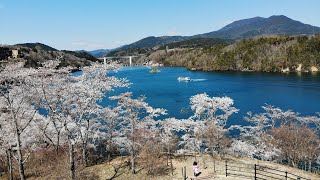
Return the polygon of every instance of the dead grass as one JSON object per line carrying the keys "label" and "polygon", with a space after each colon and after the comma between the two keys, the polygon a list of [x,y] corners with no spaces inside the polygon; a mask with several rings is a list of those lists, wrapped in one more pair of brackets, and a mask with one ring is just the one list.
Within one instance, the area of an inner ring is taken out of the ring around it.
{"label": "dead grass", "polygon": [[[183,157],[175,158],[173,161],[174,170],[173,177],[170,172],[166,175],[158,176],[148,176],[146,170],[142,169],[136,174],[134,175],[130,173],[129,166],[127,166],[129,159],[125,158],[126,157],[114,159],[109,165],[108,163],[90,167],[85,169],[84,172],[88,174],[94,174],[99,179],[111,179],[126,180],[130,179],[145,180],[153,179],[162,180],[182,180],[182,168],[186,166],[186,174],[189,179],[193,178],[192,165],[193,161],[196,160],[199,162],[201,174],[198,179],[235,179],[233,180],[241,179],[245,179],[238,177],[225,177],[225,160],[220,158],[214,158],[207,156],[188,157],[184,158]],[[244,167],[242,170],[246,170],[248,166],[253,167],[254,164],[271,167],[278,170],[287,171],[300,176],[311,179],[320,179],[320,176],[297,169],[281,165],[275,163],[255,160],[247,158],[233,158],[231,157],[227,159]],[[250,169],[246,174],[251,176],[254,170]]]}
{"label": "dead grass", "polygon": [[[169,167],[167,173],[163,175],[147,175],[149,171],[140,164],[138,164],[137,173],[133,174],[130,172],[129,159],[128,157],[119,157],[114,159],[110,162],[105,162],[105,163],[85,168],[79,168],[77,172],[77,179],[100,180],[109,180],[113,179],[120,180],[182,180],[182,168],[186,166],[186,174],[189,179],[193,178],[192,164],[195,160],[199,162],[199,166],[202,173],[197,179],[234,179],[232,180],[245,179],[238,177],[225,177],[225,159],[219,158],[220,157],[213,158],[207,155],[203,156],[176,156],[173,160],[174,171],[172,176]],[[245,170],[245,167],[251,167],[255,164],[271,167],[279,170],[286,171],[311,179],[320,179],[319,175],[312,174],[301,170],[285,166],[270,162],[255,160],[247,158],[240,158],[228,157],[227,159],[243,167],[244,168],[239,170]],[[58,164],[54,167],[50,166],[39,168],[39,171],[36,176],[35,170],[32,171],[28,170],[28,177],[31,179],[68,179],[68,166],[65,164],[67,159],[63,158],[65,160],[60,160],[60,164]],[[252,173],[254,169],[250,169],[245,173]],[[0,179],[7,179],[4,175]]]}

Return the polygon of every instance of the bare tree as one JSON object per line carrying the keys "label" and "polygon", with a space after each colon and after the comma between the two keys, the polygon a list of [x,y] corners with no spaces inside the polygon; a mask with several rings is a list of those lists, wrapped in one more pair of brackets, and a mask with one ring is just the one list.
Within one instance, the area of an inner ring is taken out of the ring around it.
{"label": "bare tree", "polygon": [[315,131],[311,129],[306,127],[302,127],[296,124],[285,126],[272,129],[273,144],[281,150],[284,156],[290,165],[294,167],[298,167],[299,163],[303,162],[307,162],[311,165],[312,161],[315,161],[315,157],[319,152],[319,139]]}

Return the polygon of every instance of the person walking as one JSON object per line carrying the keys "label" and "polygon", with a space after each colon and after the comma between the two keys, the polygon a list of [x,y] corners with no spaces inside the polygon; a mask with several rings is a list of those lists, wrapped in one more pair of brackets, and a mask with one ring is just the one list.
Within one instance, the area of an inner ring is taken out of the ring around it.
{"label": "person walking", "polygon": [[193,166],[193,170],[195,178],[196,177],[200,175],[198,163],[195,161],[194,160]]}

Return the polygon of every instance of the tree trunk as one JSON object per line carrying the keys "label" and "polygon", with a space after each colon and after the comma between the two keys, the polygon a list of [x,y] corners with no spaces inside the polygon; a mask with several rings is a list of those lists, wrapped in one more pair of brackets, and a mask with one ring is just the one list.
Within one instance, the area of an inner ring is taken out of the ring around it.
{"label": "tree trunk", "polygon": [[135,130],[135,125],[134,123],[136,122],[132,121],[131,124],[131,129],[132,127],[131,132],[132,143],[131,156],[131,170],[134,175],[135,173],[135,136],[134,138],[135,132],[134,134]]}
{"label": "tree trunk", "polygon": [[88,163],[87,158],[87,147],[88,137],[90,126],[90,122],[88,118],[86,121],[87,123],[86,128],[86,132],[82,140],[82,162],[85,167],[87,167]]}
{"label": "tree trunk", "polygon": [[10,149],[6,151],[7,155],[7,160],[8,168],[9,180],[13,180],[13,176],[12,165],[12,160],[11,149]]}
{"label": "tree trunk", "polygon": [[21,142],[19,129],[16,128],[16,133],[17,149],[18,159],[18,163],[20,178],[21,180],[25,180],[26,179],[24,170],[23,159],[21,146]]}
{"label": "tree trunk", "polygon": [[304,164],[304,170],[307,171],[307,163],[305,159]]}
{"label": "tree trunk", "polygon": [[211,151],[212,156],[213,158],[215,154],[214,153],[214,148],[212,144]]}
{"label": "tree trunk", "polygon": [[131,170],[134,175],[135,173],[135,154],[134,149],[133,147],[131,154]]}
{"label": "tree trunk", "polygon": [[85,167],[87,167],[87,147],[86,143],[83,143],[82,146],[82,162]]}
{"label": "tree trunk", "polygon": [[173,166],[172,158],[170,158],[171,167],[170,165],[171,169],[171,173],[173,177],[173,169],[174,171]]}
{"label": "tree trunk", "polygon": [[74,154],[74,146],[70,140],[69,141],[69,166],[70,176],[72,180],[76,179],[75,178],[75,169]]}
{"label": "tree trunk", "polygon": [[170,149],[169,142],[167,145],[167,166],[169,165],[169,161],[170,151],[169,147]]}
{"label": "tree trunk", "polygon": [[291,160],[292,167],[296,167],[296,165],[294,161],[295,160]]}
{"label": "tree trunk", "polygon": [[57,136],[56,149],[56,155],[58,156],[59,155],[59,151],[60,139],[60,132],[57,132]]}
{"label": "tree trunk", "polygon": [[310,159],[309,164],[309,166],[308,171],[313,172],[311,171],[312,169],[312,161]]}
{"label": "tree trunk", "polygon": [[15,132],[16,140],[17,148],[16,146],[17,150],[18,158],[18,163],[20,178],[21,180],[25,180],[26,179],[24,171],[23,161],[21,142],[20,136],[21,134],[17,120],[14,114],[13,110],[11,110],[11,115],[13,122],[14,120]]}

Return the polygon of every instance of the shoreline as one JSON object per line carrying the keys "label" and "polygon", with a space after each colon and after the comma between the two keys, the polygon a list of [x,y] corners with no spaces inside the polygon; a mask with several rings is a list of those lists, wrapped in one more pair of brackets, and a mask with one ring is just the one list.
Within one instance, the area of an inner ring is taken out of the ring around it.
{"label": "shoreline", "polygon": [[[320,75],[320,71],[313,71],[315,72],[307,71],[291,71],[287,72],[275,71],[265,71],[247,70],[211,70],[193,69],[191,67],[191,69],[184,66],[167,66],[163,65],[165,66],[154,66],[152,67],[161,68],[184,68],[189,71],[200,72],[223,72],[228,73],[226,72],[233,73],[260,73],[273,74],[290,75],[294,74],[301,75]],[[143,65],[139,66],[123,66],[123,68],[137,68],[146,67],[147,69],[147,66]],[[81,71],[80,68],[79,71]]]}

